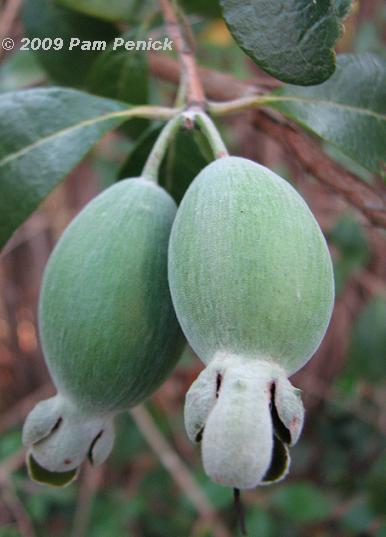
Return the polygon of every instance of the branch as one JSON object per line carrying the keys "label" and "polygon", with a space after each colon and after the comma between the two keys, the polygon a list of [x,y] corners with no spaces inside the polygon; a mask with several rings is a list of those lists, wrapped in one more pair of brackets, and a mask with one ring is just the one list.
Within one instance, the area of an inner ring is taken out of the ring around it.
{"label": "branch", "polygon": [[4,485],[8,480],[11,474],[18,469],[24,464],[25,458],[25,448],[20,449],[1,461],[0,466],[0,486]]}
{"label": "branch", "polygon": [[77,505],[75,514],[73,518],[73,527],[71,535],[73,537],[85,537],[87,534],[92,512],[93,502],[96,494],[101,482],[102,470],[100,467],[94,469],[90,464],[85,465],[80,484],[77,500]]}
{"label": "branch", "polygon": [[34,392],[30,393],[23,399],[18,402],[14,406],[1,416],[0,423],[0,434],[2,434],[8,430],[22,422],[35,404],[42,399],[45,399],[53,395],[54,391],[53,387],[48,383],[37,388]]}
{"label": "branch", "polygon": [[[266,112],[256,112],[253,116],[253,122],[256,127],[260,128],[272,138],[278,140],[288,148],[291,154],[295,154],[301,165],[318,180],[340,195],[348,202],[366,216],[374,226],[386,228],[386,204],[383,194],[372,186],[364,182],[342,166],[334,162],[324,153],[319,144],[298,129],[286,119],[278,120],[276,115]],[[231,75],[204,68],[199,68],[199,75],[203,83],[206,96],[215,101],[225,101],[234,100],[232,110],[227,107],[226,112],[242,108],[247,108],[252,104],[260,101],[264,102],[264,97],[256,95],[262,89],[253,83],[236,80]],[[150,54],[150,67],[153,74],[162,79],[174,83],[178,83],[180,70],[177,62],[159,54]],[[215,113],[221,112],[221,104],[209,104],[209,108]]]}
{"label": "branch", "polygon": [[16,493],[9,487],[3,487],[1,496],[2,496],[4,503],[8,508],[15,520],[21,537],[36,537],[36,535],[32,522],[28,513],[23,504],[20,500]]}
{"label": "branch", "polygon": [[[0,44],[4,38],[8,37],[12,29],[14,23],[17,17],[22,4],[22,0],[8,0],[3,8],[2,8],[0,24]],[[0,57],[4,53],[4,49],[0,47]]]}
{"label": "branch", "polygon": [[306,136],[289,123],[283,123],[276,120],[265,112],[255,112],[254,117],[254,124],[275,139],[280,141],[287,147],[291,154],[296,156],[301,163],[304,169],[330,188],[340,194],[352,205],[361,211],[374,226],[386,228],[386,204],[383,195],[369,184],[364,182],[340,165],[329,158],[321,149],[318,143]]}
{"label": "branch", "polygon": [[178,77],[186,87],[187,99],[187,103],[189,107],[194,106],[205,109],[205,96],[199,75],[195,55],[189,40],[184,36],[183,25],[179,20],[178,16],[174,7],[170,0],[159,0],[160,7],[163,13],[168,32],[175,44],[179,58],[181,70]]}
{"label": "branch", "polygon": [[145,438],[166,469],[167,469],[179,487],[183,491],[202,518],[213,523],[213,535],[216,537],[230,537],[229,531],[223,524],[205,494],[200,488],[186,466],[173,449],[169,445],[156,426],[147,410],[142,406],[138,406],[133,409],[130,412],[138,427]]}

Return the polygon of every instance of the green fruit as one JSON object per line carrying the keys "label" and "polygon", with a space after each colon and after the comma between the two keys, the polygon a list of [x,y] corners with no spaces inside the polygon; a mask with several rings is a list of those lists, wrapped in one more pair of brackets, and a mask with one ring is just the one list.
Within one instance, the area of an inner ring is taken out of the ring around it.
{"label": "green fruit", "polygon": [[333,277],[331,261],[325,241],[317,223],[304,201],[288,183],[266,168],[242,158],[228,157],[216,161],[206,167],[196,178],[182,201],[171,234],[169,261],[169,280],[176,313],[192,348],[207,365],[220,349],[250,357],[272,359],[291,374],[304,365],[319,345],[329,322],[333,301]]}
{"label": "green fruit", "polygon": [[[275,440],[285,436],[283,444],[292,444],[299,435],[303,418],[303,409],[298,405],[299,397],[286,378],[304,365],[317,349],[325,333],[332,313],[334,294],[332,265],[327,246],[318,224],[303,199],[287,182],[269,170],[251,161],[235,157],[224,157],[205,167],[190,186],[182,202],[173,225],[169,249],[169,283],[177,316],[190,345],[208,367],[202,374],[205,378],[193,385],[187,399],[185,415],[190,438],[202,438],[204,466],[215,481],[239,488],[249,488],[284,473],[289,464],[286,452]],[[263,450],[262,434],[271,445]],[[265,454],[257,460],[259,450]],[[274,473],[274,465],[282,467]],[[257,425],[257,415],[262,421]]]}
{"label": "green fruit", "polygon": [[31,413],[24,428],[24,438],[34,462],[31,466],[31,472],[39,466],[51,472],[68,472],[76,469],[87,455],[96,464],[106,459],[113,443],[113,430],[111,419],[116,413],[139,403],[159,386],[174,366],[181,350],[182,336],[174,313],[167,282],[167,248],[171,226],[176,212],[175,202],[162,188],[143,178],[123,180],[104,191],[90,202],[73,221],[64,233],[53,252],[46,267],[39,304],[40,337],[47,364],[59,394],[50,400],[39,403]]}

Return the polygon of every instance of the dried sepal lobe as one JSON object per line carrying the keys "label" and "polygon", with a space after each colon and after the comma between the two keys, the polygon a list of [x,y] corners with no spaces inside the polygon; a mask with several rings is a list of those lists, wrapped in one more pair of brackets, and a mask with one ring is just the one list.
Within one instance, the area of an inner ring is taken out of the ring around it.
{"label": "dried sepal lobe", "polygon": [[253,488],[260,484],[268,484],[282,479],[288,472],[290,459],[287,445],[292,445],[297,441],[303,421],[304,413],[302,404],[296,390],[286,378],[284,370],[272,362],[265,360],[253,360],[220,353],[199,376],[188,392],[185,407],[185,422],[189,437],[193,441],[201,441],[203,462],[205,471],[215,482],[235,488],[244,489]]}

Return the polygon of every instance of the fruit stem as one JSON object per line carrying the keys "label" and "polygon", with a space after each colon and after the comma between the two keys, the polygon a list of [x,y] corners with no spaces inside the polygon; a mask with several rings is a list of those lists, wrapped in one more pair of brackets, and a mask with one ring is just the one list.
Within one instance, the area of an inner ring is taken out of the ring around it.
{"label": "fruit stem", "polygon": [[159,169],[168,147],[176,133],[182,124],[182,115],[179,114],[168,121],[168,122],[162,130],[155,143],[148,157],[143,169],[141,176],[156,183],[158,182]]}
{"label": "fruit stem", "polygon": [[215,159],[216,159],[228,156],[229,154],[224,142],[216,126],[210,117],[206,113],[202,112],[194,112],[194,120],[201,130],[206,137],[210,145],[214,155]]}

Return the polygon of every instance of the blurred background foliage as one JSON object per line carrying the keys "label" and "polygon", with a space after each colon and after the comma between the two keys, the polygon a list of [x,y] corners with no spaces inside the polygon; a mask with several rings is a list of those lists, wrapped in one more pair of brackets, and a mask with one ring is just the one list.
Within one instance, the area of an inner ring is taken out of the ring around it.
{"label": "blurred background foliage", "polygon": [[[202,366],[187,348],[174,374],[147,403],[147,415],[122,415],[117,422],[117,441],[112,456],[102,468],[94,470],[85,466],[78,481],[62,491],[33,484],[27,476],[21,442],[21,423],[35,402],[53,392],[43,360],[37,334],[36,307],[42,272],[53,245],[73,216],[99,191],[122,177],[138,174],[160,126],[137,121],[105,137],[11,239],[0,261],[0,537],[225,537],[238,534],[231,491],[210,482],[203,473],[198,449],[188,443],[183,426],[182,411],[185,393]],[[306,198],[326,234],[334,261],[338,299],[329,331],[315,358],[292,380],[302,391],[308,415],[303,436],[293,451],[292,469],[287,480],[275,486],[249,491],[244,494],[248,532],[252,537],[386,537],[386,372],[386,246],[385,235],[365,223],[363,218],[333,193],[309,176],[278,142],[252,129],[242,113],[224,121],[221,128],[233,152],[261,162],[287,178]],[[146,54],[108,51],[102,52],[15,52],[3,55],[0,70],[0,92],[52,84],[70,86],[133,103],[147,102],[173,104],[176,88],[150,75]],[[119,1],[107,2],[28,0],[22,6],[9,31],[17,43],[23,35],[108,40],[121,33],[138,36],[164,36],[165,30],[152,2]],[[197,53],[200,64],[274,87],[277,82],[263,73],[236,47],[219,15],[217,2],[181,0],[197,39]],[[364,0],[355,2],[337,49],[341,52],[373,51],[384,54],[386,7],[381,0]],[[174,141],[162,166],[161,180],[179,201],[188,185],[209,159],[205,142],[183,131]],[[328,153],[367,182],[378,180],[335,150],[326,147]],[[12,2],[8,0],[2,5],[2,18]],[[172,453],[172,462],[164,463]]]}

